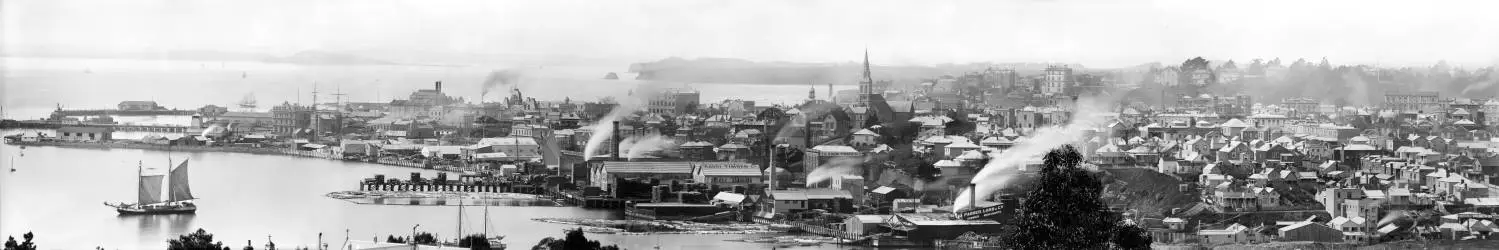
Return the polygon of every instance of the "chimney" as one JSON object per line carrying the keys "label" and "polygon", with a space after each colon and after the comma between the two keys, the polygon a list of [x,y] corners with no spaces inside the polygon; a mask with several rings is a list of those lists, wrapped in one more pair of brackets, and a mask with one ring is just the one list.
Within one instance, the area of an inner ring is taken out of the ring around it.
{"label": "chimney", "polygon": [[621,149],[619,148],[620,144],[620,140],[619,121],[613,121],[612,128],[612,145],[613,159],[616,161],[622,160],[620,158],[620,153]]}
{"label": "chimney", "polygon": [[435,88],[436,92],[441,93],[442,91],[442,85],[441,81],[436,81],[435,84]]}
{"label": "chimney", "polygon": [[978,206],[977,202],[976,204],[977,199],[976,192],[976,184],[972,183],[970,183],[968,188],[970,196],[970,208],[968,209],[976,209]]}

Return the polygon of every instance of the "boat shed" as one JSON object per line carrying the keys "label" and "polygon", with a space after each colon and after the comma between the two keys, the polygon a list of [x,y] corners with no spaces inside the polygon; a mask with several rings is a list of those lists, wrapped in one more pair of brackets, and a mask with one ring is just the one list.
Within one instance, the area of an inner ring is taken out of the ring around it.
{"label": "boat shed", "polygon": [[892,235],[899,237],[903,236],[912,241],[927,244],[931,244],[938,240],[949,240],[967,232],[999,232],[1004,224],[991,220],[960,220],[950,213],[899,213],[894,215],[886,225],[892,229]]}

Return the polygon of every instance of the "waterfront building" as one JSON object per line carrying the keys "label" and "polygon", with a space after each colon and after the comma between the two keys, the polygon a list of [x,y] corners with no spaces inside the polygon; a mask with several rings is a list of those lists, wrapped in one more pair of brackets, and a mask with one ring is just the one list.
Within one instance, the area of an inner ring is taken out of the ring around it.
{"label": "waterfront building", "polygon": [[117,104],[117,109],[121,111],[146,111],[166,109],[157,104],[155,101],[123,101]]}
{"label": "waterfront building", "polygon": [[755,185],[764,183],[764,176],[757,165],[741,162],[699,162],[695,164],[693,178],[695,182],[722,187],[745,186]]}
{"label": "waterfront building", "polygon": [[1343,241],[1343,232],[1327,225],[1308,220],[1283,227],[1277,230],[1280,241],[1299,241],[1322,242],[1339,242]]}
{"label": "waterfront building", "polygon": [[617,180],[624,179],[656,180],[662,183],[670,183],[674,181],[683,182],[693,180],[693,165],[689,162],[636,162],[614,161],[604,161],[591,164],[590,169],[590,185],[606,191],[613,191],[617,189]]}
{"label": "waterfront building", "polygon": [[272,129],[275,133],[283,135],[291,135],[310,127],[312,118],[311,108],[306,106],[296,105],[284,101],[283,104],[273,107],[271,111],[272,121]]}
{"label": "waterfront building", "polygon": [[534,159],[542,158],[542,148],[536,139],[529,137],[513,136],[511,137],[484,138],[477,143],[468,147],[473,154],[473,159],[480,161],[526,161]]}
{"label": "waterfront building", "polygon": [[445,117],[451,112],[458,111],[454,105],[463,103],[463,99],[447,96],[442,89],[442,81],[434,82],[434,89],[420,89],[410,94],[406,100],[392,100],[388,106],[389,115],[398,118],[438,118]]}
{"label": "waterfront building", "polygon": [[109,127],[96,127],[74,126],[66,126],[57,129],[58,136],[58,140],[64,141],[83,142],[102,142],[112,140],[112,129]]}

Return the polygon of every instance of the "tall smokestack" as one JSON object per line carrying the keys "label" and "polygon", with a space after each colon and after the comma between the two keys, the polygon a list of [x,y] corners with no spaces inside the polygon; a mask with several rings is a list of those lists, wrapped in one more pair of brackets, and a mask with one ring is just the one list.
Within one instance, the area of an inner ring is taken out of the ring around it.
{"label": "tall smokestack", "polygon": [[970,183],[968,189],[970,198],[969,209],[973,209],[977,208],[978,204],[976,203],[977,199],[976,190],[976,184],[972,183]]}
{"label": "tall smokestack", "polygon": [[620,146],[621,141],[620,140],[619,121],[613,121],[612,126],[612,150],[613,154],[612,156],[615,161],[621,160],[619,151],[621,151]]}
{"label": "tall smokestack", "polygon": [[442,91],[442,85],[441,81],[436,81],[434,85],[435,85],[435,88],[436,92],[441,93]]}

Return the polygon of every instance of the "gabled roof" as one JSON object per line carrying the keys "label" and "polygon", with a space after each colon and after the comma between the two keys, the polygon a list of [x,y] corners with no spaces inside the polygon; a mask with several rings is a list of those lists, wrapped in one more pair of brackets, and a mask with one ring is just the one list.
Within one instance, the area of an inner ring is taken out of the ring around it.
{"label": "gabled roof", "polygon": [[693,166],[688,162],[603,162],[603,171],[610,173],[663,173],[688,174],[692,174]]}

